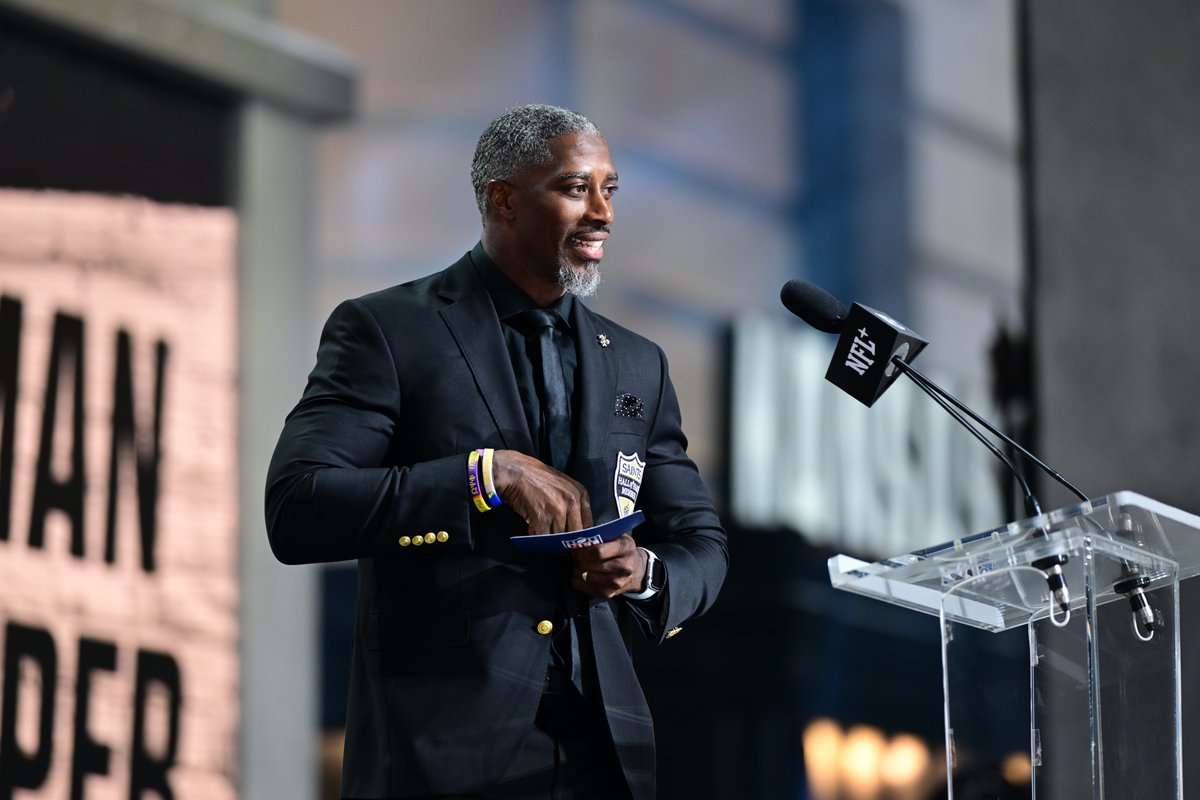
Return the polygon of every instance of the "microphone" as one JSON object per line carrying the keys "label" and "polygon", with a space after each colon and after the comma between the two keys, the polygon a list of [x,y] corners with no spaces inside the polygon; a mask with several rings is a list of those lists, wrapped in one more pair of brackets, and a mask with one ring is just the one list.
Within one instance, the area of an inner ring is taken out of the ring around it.
{"label": "microphone", "polygon": [[[1040,507],[1015,465],[953,409],[960,411],[1020,453],[1083,501],[1087,502],[1089,498],[1059,473],[926,376],[911,366],[911,362],[926,344],[924,340],[888,316],[855,303],[854,306],[865,310],[886,326],[892,326],[898,335],[908,335],[918,340],[921,344],[902,353],[898,352],[889,359],[888,367],[906,374],[919,388],[936,401],[1004,461],[1024,490],[1030,505],[1040,514]],[[857,338],[857,331],[842,329],[851,327],[853,310],[847,315],[841,303],[824,289],[802,280],[793,280],[786,283],[781,291],[781,299],[789,311],[807,322],[812,318],[824,323],[825,327],[809,322],[820,331],[834,333],[843,332],[829,370],[835,369],[843,340]],[[890,386],[895,374],[880,391]]]}
{"label": "microphone", "polygon": [[842,330],[846,312],[844,305],[828,292],[813,284],[802,280],[790,280],[781,288],[780,297],[782,304],[792,313],[819,331],[826,333],[838,333]]}
{"label": "microphone", "polygon": [[[855,302],[848,313],[842,304],[824,289],[803,280],[791,280],[783,286],[780,294],[783,305],[791,312],[819,331],[841,334],[825,378],[869,407],[896,379],[897,373],[902,372],[978,439],[1010,469],[1025,495],[1027,506],[1035,517],[1041,515],[1041,509],[1026,480],[1011,460],[958,412],[962,412],[1012,447],[1086,503],[1089,498],[1057,472],[908,363],[928,344],[925,340],[887,315]],[[1148,579],[1123,569],[1123,578],[1113,589],[1129,598],[1136,621],[1153,634],[1155,618],[1142,589],[1150,583]],[[1070,597],[1061,569],[1068,559],[1065,553],[1040,559],[1031,565],[1044,573],[1054,602],[1065,613],[1069,613]]]}
{"label": "microphone", "polygon": [[902,361],[913,359],[929,343],[914,332],[882,312],[854,303],[848,312],[840,302],[825,290],[805,281],[793,280],[784,285],[780,292],[781,300],[787,309],[821,332],[841,334],[825,378],[869,408],[898,377],[897,366],[892,362],[898,358]]}

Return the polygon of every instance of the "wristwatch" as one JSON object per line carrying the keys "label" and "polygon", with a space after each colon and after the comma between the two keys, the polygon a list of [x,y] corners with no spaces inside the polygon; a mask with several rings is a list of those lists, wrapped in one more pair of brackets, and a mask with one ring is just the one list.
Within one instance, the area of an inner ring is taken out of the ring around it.
{"label": "wristwatch", "polygon": [[626,598],[634,600],[647,600],[656,595],[665,585],[665,568],[661,560],[651,551],[645,548],[640,548],[647,554],[646,575],[646,586],[640,593],[626,593]]}

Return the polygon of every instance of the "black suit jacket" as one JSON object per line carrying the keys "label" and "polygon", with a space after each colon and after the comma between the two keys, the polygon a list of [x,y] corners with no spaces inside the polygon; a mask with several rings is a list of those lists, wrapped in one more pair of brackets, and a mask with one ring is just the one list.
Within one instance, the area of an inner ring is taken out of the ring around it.
{"label": "black suit jacket", "polygon": [[[508,539],[526,532],[524,522],[505,505],[484,515],[474,508],[466,487],[467,453],[478,447],[508,448],[536,455],[496,313],[468,255],[441,273],[343,303],[329,317],[304,396],[287,419],[270,467],[267,486],[267,524],[272,550],[286,564],[359,559],[359,603],[352,663],[343,790],[351,798],[376,798],[476,792],[502,776],[530,728],[542,692],[551,637],[538,633],[538,621],[550,619],[572,569],[569,557],[523,556]],[[712,604],[727,571],[727,540],[694,465],[686,455],[678,405],[660,348],[576,303],[572,325],[577,335],[579,415],[573,476],[588,489],[596,523],[618,517],[614,483],[618,453],[637,454],[646,464],[637,504],[647,519],[633,534],[665,563],[668,586],[656,620],[630,614],[631,601],[587,598],[592,650],[607,719],[627,781],[638,800],[655,794],[652,721],[629,656],[628,633],[633,619],[659,641]]]}

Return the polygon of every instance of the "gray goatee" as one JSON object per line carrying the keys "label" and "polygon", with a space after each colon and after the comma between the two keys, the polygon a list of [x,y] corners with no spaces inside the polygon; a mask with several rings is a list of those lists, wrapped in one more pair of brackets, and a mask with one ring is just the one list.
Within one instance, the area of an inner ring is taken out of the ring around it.
{"label": "gray goatee", "polygon": [[587,262],[584,268],[578,268],[562,265],[558,268],[557,279],[558,284],[571,294],[582,298],[594,296],[601,281],[602,277],[598,269],[598,262]]}

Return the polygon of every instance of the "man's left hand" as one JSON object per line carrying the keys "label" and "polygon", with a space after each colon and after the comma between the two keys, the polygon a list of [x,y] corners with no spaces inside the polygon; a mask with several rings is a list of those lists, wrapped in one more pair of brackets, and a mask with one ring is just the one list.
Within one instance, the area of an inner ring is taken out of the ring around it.
{"label": "man's left hand", "polygon": [[626,592],[638,593],[642,591],[646,582],[647,554],[637,546],[631,535],[625,534],[609,542],[572,550],[575,566],[572,577],[572,585],[581,592],[596,597],[611,598]]}

